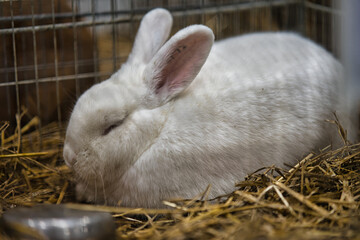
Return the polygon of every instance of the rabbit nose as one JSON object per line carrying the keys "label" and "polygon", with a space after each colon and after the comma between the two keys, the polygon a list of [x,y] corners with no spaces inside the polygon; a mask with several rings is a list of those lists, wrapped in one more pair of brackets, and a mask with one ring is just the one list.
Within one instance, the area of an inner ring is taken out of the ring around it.
{"label": "rabbit nose", "polygon": [[63,151],[63,154],[65,162],[67,166],[72,167],[74,164],[76,160],[76,155],[73,150],[69,146],[65,144]]}

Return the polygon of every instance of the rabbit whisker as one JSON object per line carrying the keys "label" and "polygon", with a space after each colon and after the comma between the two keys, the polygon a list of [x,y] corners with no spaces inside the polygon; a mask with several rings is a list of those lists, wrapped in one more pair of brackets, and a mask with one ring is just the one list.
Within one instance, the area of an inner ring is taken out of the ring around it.
{"label": "rabbit whisker", "polygon": [[94,181],[94,201],[96,204],[97,200],[97,176],[98,176],[95,170],[93,170],[95,176]]}
{"label": "rabbit whisker", "polygon": [[84,178],[82,178],[78,176],[77,175],[78,180],[76,181],[80,182],[84,182],[87,184],[85,184],[83,189],[80,190],[82,191],[77,193],[78,197],[78,199],[84,199],[84,197],[86,194],[86,192],[89,186],[89,178],[88,176]]}
{"label": "rabbit whisker", "polygon": [[103,190],[104,204],[107,205],[107,199],[106,194],[104,181],[103,176],[101,173],[99,175],[103,186]]}

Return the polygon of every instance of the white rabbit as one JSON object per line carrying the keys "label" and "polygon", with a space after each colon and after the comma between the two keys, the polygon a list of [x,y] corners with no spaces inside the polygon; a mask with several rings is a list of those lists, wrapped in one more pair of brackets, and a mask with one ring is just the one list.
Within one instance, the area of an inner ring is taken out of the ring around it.
{"label": "white rabbit", "polygon": [[129,59],[110,79],[94,86],[81,96],[75,106],[68,126],[64,148],[65,161],[75,172],[77,179],[77,192],[79,199],[101,203],[131,207],[146,207],[157,208],[164,207],[162,200],[174,198],[194,198],[211,184],[210,198],[230,192],[234,189],[234,183],[242,179],[248,174],[264,166],[276,165],[282,167],[284,163],[293,164],[305,154],[340,140],[336,126],[325,120],[334,118],[335,111],[350,134],[355,134],[355,125],[350,122],[349,113],[341,99],[342,79],[342,66],[322,48],[310,41],[292,33],[257,33],[220,41],[213,45],[214,36],[210,29],[201,25],[190,26],[178,32],[164,44],[171,29],[172,21],[170,13],[163,9],[154,9],[143,18]]}

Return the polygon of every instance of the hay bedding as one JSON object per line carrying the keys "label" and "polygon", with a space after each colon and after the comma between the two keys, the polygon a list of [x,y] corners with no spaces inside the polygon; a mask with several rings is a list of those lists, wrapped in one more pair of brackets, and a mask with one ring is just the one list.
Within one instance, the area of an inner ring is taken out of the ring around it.
{"label": "hay bedding", "polygon": [[[73,208],[111,212],[117,224],[118,237],[124,239],[288,239],[360,239],[360,215],[359,208],[360,186],[360,143],[353,145],[345,142],[344,147],[335,150],[325,149],[318,154],[310,154],[289,171],[273,167],[261,169],[237,184],[237,190],[229,195],[209,200],[206,196],[211,186],[195,200],[175,200],[171,202],[164,202],[171,208],[159,210],[132,209],[81,204],[75,204],[71,173],[62,161],[61,150],[64,133],[55,123],[44,127],[41,131],[35,130],[39,120],[35,118],[22,128],[18,127],[14,135],[6,136],[7,123],[0,123],[1,138],[0,155],[0,198],[1,214],[8,209],[20,206],[33,206],[37,204],[57,204],[64,203]],[[0,233],[1,240],[6,237]],[[22,131],[21,137],[16,132]]]}

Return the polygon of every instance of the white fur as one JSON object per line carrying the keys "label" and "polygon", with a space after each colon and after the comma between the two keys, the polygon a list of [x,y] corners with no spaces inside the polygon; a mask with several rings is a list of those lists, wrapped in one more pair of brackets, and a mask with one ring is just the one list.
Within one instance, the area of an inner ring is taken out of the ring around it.
{"label": "white fur", "polygon": [[[78,197],[89,201],[133,207],[163,207],[162,200],[173,198],[193,198],[211,184],[210,198],[234,190],[234,183],[260,167],[274,165],[282,167],[284,163],[293,164],[305,154],[340,140],[335,126],[325,121],[332,118],[335,110],[349,134],[355,134],[355,124],[350,121],[349,113],[342,101],[342,66],[322,48],[310,41],[292,33],[256,33],[217,42],[212,48],[213,34],[208,27],[197,25],[191,26],[180,31],[163,45],[170,31],[171,15],[163,9],[155,9],[144,17],[128,62],[108,80],[94,86],[80,97],[75,107],[68,126],[64,150],[65,161],[76,172]],[[115,124],[105,136],[106,129]],[[166,22],[159,25],[160,20]]]}

